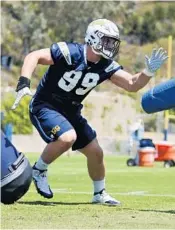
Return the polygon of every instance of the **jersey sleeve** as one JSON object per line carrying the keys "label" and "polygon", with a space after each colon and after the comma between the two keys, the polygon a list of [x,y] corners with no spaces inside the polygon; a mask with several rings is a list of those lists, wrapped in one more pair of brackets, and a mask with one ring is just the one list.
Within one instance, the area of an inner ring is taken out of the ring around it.
{"label": "jersey sleeve", "polygon": [[65,42],[60,42],[52,44],[50,49],[52,58],[55,65],[56,64],[59,62],[65,60],[68,65],[72,65],[71,55],[68,44]]}
{"label": "jersey sleeve", "polygon": [[110,61],[108,65],[105,69],[104,71],[107,79],[108,79],[117,71],[121,69],[123,69],[123,65],[122,67],[118,62],[114,61]]}

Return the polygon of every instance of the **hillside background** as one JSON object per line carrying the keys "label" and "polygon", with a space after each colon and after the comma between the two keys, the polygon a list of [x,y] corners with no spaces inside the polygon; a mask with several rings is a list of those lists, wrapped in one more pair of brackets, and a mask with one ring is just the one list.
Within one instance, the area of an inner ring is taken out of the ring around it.
{"label": "hillside background", "polygon": [[[93,20],[100,18],[106,18],[115,22],[119,26],[122,41],[119,55],[116,60],[128,71],[132,73],[138,72],[144,68],[144,56],[151,53],[152,48],[163,46],[167,51],[168,45],[168,35],[174,36],[173,43],[172,66],[172,77],[175,77],[175,2],[151,2],[135,2],[97,1],[93,2],[89,1],[70,1],[66,2],[52,1],[2,1],[1,6],[1,30],[1,55],[5,56],[8,55],[12,57],[12,63],[10,68],[2,68],[1,75],[2,109],[5,113],[5,117],[3,124],[11,121],[14,125],[14,134],[29,134],[33,132],[28,116],[28,105],[29,99],[24,99],[21,106],[14,112],[10,111],[9,109],[14,99],[16,83],[20,75],[20,70],[24,57],[30,52],[37,49],[49,47],[52,43],[61,41],[76,42],[84,42],[84,35],[88,24]],[[158,83],[166,80],[167,76],[167,64],[158,72],[156,77],[143,89],[136,94],[127,92],[114,86],[110,82],[106,82],[97,87],[84,102],[84,106],[83,113],[97,131],[100,137],[111,137],[117,140],[117,137],[122,136],[126,139],[129,125],[134,121],[140,117],[144,119],[146,131],[153,132],[162,132],[163,128],[163,113],[151,115],[146,115],[142,110],[140,104],[140,99],[143,92]],[[32,78],[32,88],[33,92],[47,67],[38,66]],[[174,133],[174,126],[172,120],[169,129]],[[20,120],[23,115],[23,122]],[[175,114],[172,109],[171,113]]]}

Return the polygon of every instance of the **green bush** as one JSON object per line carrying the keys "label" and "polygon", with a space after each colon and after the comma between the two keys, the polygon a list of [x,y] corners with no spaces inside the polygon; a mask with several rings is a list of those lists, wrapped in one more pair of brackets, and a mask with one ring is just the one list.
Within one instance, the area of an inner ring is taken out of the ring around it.
{"label": "green bush", "polygon": [[169,115],[170,115],[174,118],[172,119],[173,118],[170,119],[171,123],[175,123],[175,109],[171,109],[170,111],[169,109]]}
{"label": "green bush", "polygon": [[154,114],[148,117],[148,118],[144,120],[145,131],[148,132],[155,132],[156,130],[156,114]]}
{"label": "green bush", "polygon": [[117,124],[117,125],[114,130],[118,133],[122,134],[123,131],[122,128],[121,124]]}
{"label": "green bush", "polygon": [[13,105],[15,98],[13,95],[8,93],[9,94],[4,95],[4,97],[2,101],[1,111],[4,112],[4,118],[2,122],[2,126],[5,126],[5,124],[10,123],[13,125],[13,133],[16,134],[31,134],[33,129],[32,130],[32,125],[29,116],[29,110],[28,108],[30,99],[32,99],[28,96],[24,97],[21,101],[16,110],[11,110],[11,106]]}
{"label": "green bush", "polygon": [[86,118],[88,119],[92,119],[92,117],[94,106],[93,104],[86,101],[85,101],[83,109],[83,113]]}
{"label": "green bush", "polygon": [[105,118],[105,117],[107,113],[108,111],[109,113],[112,109],[112,107],[106,106],[104,106],[103,109],[101,116],[102,119]]}

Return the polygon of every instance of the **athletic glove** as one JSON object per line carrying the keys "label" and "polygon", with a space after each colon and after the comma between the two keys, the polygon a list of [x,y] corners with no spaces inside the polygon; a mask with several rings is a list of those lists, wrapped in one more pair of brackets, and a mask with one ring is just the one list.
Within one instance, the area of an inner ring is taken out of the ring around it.
{"label": "athletic glove", "polygon": [[164,62],[168,59],[167,53],[162,47],[158,49],[153,49],[152,54],[149,58],[146,54],[145,59],[145,69],[143,71],[144,74],[150,77],[153,77],[156,71],[162,66]]}
{"label": "athletic glove", "polygon": [[17,94],[16,99],[12,107],[11,108],[12,110],[16,109],[16,108],[21,100],[25,95],[29,95],[32,96],[32,94],[30,90],[30,79],[29,79],[25,77],[21,76],[19,79],[16,89]]}

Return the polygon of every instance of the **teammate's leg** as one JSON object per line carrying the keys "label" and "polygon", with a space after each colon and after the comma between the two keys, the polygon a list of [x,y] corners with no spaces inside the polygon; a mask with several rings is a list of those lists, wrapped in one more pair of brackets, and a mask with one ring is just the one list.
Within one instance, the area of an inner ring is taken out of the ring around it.
{"label": "teammate's leg", "polygon": [[48,183],[47,176],[47,169],[50,164],[72,146],[76,139],[76,133],[72,126],[63,115],[55,111],[48,108],[43,108],[35,114],[30,113],[30,117],[33,124],[36,128],[43,139],[45,141],[48,143],[40,157],[33,167],[33,180],[37,190],[39,194],[47,198],[52,198],[53,194]]}
{"label": "teammate's leg", "polygon": [[89,175],[93,182],[94,188],[94,196],[92,202],[94,203],[98,203],[112,205],[118,205],[121,203],[109,195],[108,195],[105,190],[105,167],[103,157],[103,153],[102,149],[99,145],[97,139],[95,138],[94,140],[85,147],[79,150],[81,152],[87,157],[87,163]]}

